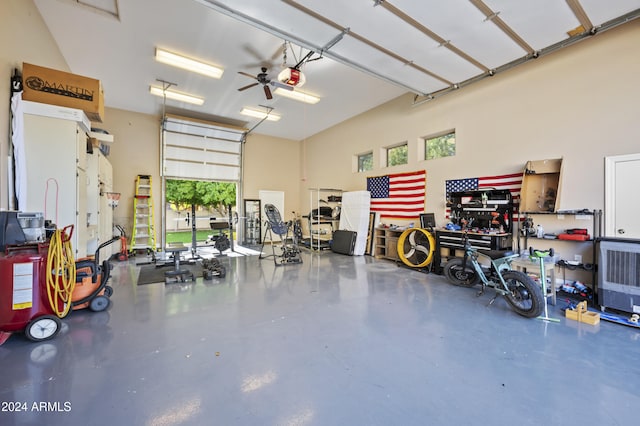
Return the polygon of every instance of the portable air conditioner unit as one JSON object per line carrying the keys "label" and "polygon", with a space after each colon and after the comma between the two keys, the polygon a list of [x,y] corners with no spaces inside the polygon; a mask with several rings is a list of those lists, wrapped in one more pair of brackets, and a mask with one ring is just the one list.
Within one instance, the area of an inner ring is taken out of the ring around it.
{"label": "portable air conditioner unit", "polygon": [[598,265],[598,298],[600,305],[604,308],[611,308],[632,313],[640,313],[640,240],[631,239],[602,238],[598,240],[598,252],[599,256]]}

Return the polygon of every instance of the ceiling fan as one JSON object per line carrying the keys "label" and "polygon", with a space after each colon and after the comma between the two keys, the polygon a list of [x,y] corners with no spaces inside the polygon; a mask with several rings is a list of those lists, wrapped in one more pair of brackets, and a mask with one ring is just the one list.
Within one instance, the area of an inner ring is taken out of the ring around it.
{"label": "ceiling fan", "polygon": [[268,76],[266,67],[262,67],[261,72],[254,76],[250,74],[240,71],[238,73],[245,76],[256,80],[256,82],[245,86],[238,89],[238,91],[243,91],[252,87],[262,84],[263,86],[264,92],[267,99],[272,99],[272,94],[269,85],[287,90],[293,90],[292,86],[282,83],[278,81],[271,80]]}

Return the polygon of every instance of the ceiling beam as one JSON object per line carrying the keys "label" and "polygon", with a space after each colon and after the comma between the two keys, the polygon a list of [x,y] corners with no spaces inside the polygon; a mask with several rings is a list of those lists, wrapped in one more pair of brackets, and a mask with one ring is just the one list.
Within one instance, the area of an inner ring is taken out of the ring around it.
{"label": "ceiling beam", "polygon": [[486,19],[492,22],[506,34],[517,44],[529,54],[534,54],[534,49],[512,29],[498,16],[499,12],[495,12],[489,7],[481,0],[469,0],[475,6],[485,15]]}
{"label": "ceiling beam", "polygon": [[416,64],[412,61],[403,57],[392,51],[381,46],[365,37],[358,34],[340,25],[326,17],[292,0],[281,0],[286,4],[314,18],[331,27],[340,31],[344,31],[346,35],[350,36],[376,50],[391,57],[396,60],[421,72],[448,85],[453,83],[435,73],[428,70]]}
{"label": "ceiling beam", "polygon": [[[360,71],[373,77],[405,89],[415,94],[424,95],[425,91],[402,82],[365,67],[358,63],[352,61],[351,59],[335,53],[330,50],[325,50],[320,46],[291,33],[234,9],[217,0],[193,0],[218,12],[235,19],[262,30],[276,37],[293,43],[297,45],[314,51],[338,62],[342,64]],[[336,24],[337,28],[345,34],[349,32],[349,28],[343,28]]]}
{"label": "ceiling beam", "polygon": [[381,6],[394,15],[435,41],[441,46],[446,48],[485,72],[489,70],[489,68],[453,45],[450,41],[446,40],[401,10],[391,4],[387,1],[373,0],[376,2],[375,6]]}
{"label": "ceiling beam", "polygon": [[578,20],[585,31],[591,30],[594,26],[587,14],[583,8],[579,0],[566,0],[566,2]]}

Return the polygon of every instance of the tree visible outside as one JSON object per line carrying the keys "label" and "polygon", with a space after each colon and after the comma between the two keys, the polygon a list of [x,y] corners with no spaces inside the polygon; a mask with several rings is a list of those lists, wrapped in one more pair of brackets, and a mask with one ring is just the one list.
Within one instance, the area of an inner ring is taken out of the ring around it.
{"label": "tree visible outside", "polygon": [[172,180],[168,179],[166,182],[166,202],[174,206],[176,210],[180,211],[185,210],[190,210],[193,203],[197,206],[215,210],[222,217],[226,217],[227,213],[227,206],[236,206],[236,187],[235,183],[223,182],[209,182],[185,180]]}
{"label": "tree visible outside", "polygon": [[443,157],[454,156],[456,151],[455,136],[455,131],[447,134],[436,137],[425,139],[425,159],[429,160]]}
{"label": "tree visible outside", "polygon": [[387,149],[387,166],[392,166],[406,164],[408,163],[408,144],[406,143],[401,145],[395,146]]}
{"label": "tree visible outside", "polygon": [[362,172],[372,170],[373,168],[373,154],[374,153],[370,152],[368,153],[359,155],[358,158],[358,172]]}

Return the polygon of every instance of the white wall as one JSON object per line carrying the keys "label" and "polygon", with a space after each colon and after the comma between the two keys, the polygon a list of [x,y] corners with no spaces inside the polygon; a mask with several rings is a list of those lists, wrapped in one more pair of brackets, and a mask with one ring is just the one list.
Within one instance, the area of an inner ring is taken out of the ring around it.
{"label": "white wall", "polygon": [[0,83],[0,99],[4,100],[0,104],[0,149],[0,208],[8,208],[7,180],[9,147],[9,120],[10,78],[16,68],[21,71],[23,61],[69,72],[68,66],[40,15],[32,0],[1,0],[0,5]]}

